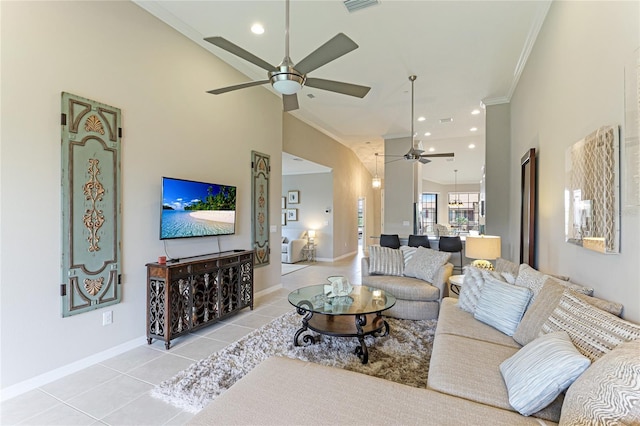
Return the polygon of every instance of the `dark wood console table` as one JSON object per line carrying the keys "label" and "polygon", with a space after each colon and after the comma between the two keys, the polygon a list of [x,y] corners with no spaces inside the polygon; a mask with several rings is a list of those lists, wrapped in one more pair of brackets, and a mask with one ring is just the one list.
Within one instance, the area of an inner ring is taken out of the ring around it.
{"label": "dark wood console table", "polygon": [[147,341],[150,345],[154,338],[164,340],[166,349],[170,349],[171,339],[216,322],[235,313],[248,306],[253,310],[253,250],[235,250],[215,254],[199,256],[173,261],[169,261],[165,264],[155,263],[147,263]]}

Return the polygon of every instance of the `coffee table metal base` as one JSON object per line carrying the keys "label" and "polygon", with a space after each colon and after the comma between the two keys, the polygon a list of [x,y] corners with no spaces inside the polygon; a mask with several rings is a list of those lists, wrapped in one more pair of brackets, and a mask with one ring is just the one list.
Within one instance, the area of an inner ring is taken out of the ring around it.
{"label": "coffee table metal base", "polygon": [[[298,307],[297,314],[303,315],[302,322],[302,327],[294,334],[294,346],[304,346],[319,342],[319,336],[314,336],[310,334],[304,334],[306,331],[311,330],[321,334],[339,337],[356,337],[359,343],[354,352],[361,360],[363,365],[368,363],[368,349],[365,343],[364,337],[368,335],[372,335],[376,337],[381,337],[389,334],[389,326],[380,312],[373,314],[366,315],[362,314],[346,315],[331,315],[314,313]],[[302,343],[299,341],[302,336]]]}

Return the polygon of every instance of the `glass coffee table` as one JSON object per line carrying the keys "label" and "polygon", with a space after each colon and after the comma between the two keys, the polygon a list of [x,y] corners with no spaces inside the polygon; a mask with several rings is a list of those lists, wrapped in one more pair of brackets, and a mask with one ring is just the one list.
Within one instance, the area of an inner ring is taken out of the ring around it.
{"label": "glass coffee table", "polygon": [[320,284],[301,288],[290,293],[288,299],[291,304],[296,307],[298,314],[303,315],[301,328],[294,335],[294,346],[302,346],[299,340],[302,335],[302,342],[306,345],[319,342],[319,337],[304,333],[309,329],[321,334],[339,337],[356,337],[359,343],[354,352],[361,360],[364,365],[368,362],[368,350],[363,337],[370,335],[377,337],[386,336],[389,332],[389,325],[384,319],[382,312],[394,306],[397,299],[392,295],[382,290],[367,286],[353,286],[353,290],[348,295],[340,296],[331,296],[325,293],[325,285]]}

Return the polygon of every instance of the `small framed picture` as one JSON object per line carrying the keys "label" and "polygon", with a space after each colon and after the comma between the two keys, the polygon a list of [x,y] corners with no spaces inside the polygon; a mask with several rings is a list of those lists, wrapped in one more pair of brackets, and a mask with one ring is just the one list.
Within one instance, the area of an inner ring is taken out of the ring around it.
{"label": "small framed picture", "polygon": [[299,202],[299,191],[295,190],[296,191],[289,191],[288,194],[288,200],[289,204],[298,204]]}
{"label": "small framed picture", "polygon": [[298,220],[297,215],[297,209],[293,208],[291,209],[287,209],[287,213],[286,218],[288,221],[296,221]]}
{"label": "small framed picture", "polygon": [[285,209],[286,207],[286,197],[282,196],[284,197],[281,197],[281,209]]}
{"label": "small framed picture", "polygon": [[286,212],[282,212],[281,215],[281,224],[282,226],[286,226]]}

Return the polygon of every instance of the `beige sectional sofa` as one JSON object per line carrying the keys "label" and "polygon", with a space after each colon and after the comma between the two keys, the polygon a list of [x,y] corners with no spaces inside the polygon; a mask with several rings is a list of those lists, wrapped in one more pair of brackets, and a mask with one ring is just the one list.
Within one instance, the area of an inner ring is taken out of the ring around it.
{"label": "beige sectional sofa", "polygon": [[[521,277],[514,277],[514,271],[502,274],[507,280],[521,278],[522,283],[505,284],[523,288],[507,290],[535,294],[533,302],[528,299],[522,302],[526,311],[513,332],[505,333],[478,319],[487,295],[500,274],[467,270],[460,299],[444,298],[441,302],[428,375],[428,389],[419,389],[357,373],[287,358],[272,358],[262,363],[194,417],[189,424],[340,424],[521,425],[532,424],[539,425],[640,424],[640,325],[619,319],[622,305],[580,295],[590,290],[553,279],[523,265]],[[520,363],[524,388],[535,407],[544,398],[535,393],[540,385],[558,392],[540,394],[550,398],[550,404],[526,416],[520,414],[511,404],[513,377],[506,377],[502,370]],[[566,393],[559,391],[567,380],[558,378],[575,370],[576,362],[581,365]],[[528,358],[543,340],[552,342],[551,346],[542,346],[544,359]],[[472,276],[485,278],[484,287],[470,281]],[[491,308],[499,306],[503,300],[492,300]],[[555,341],[563,341],[562,350],[557,350]],[[503,320],[499,309],[495,309],[499,319]]]}

